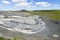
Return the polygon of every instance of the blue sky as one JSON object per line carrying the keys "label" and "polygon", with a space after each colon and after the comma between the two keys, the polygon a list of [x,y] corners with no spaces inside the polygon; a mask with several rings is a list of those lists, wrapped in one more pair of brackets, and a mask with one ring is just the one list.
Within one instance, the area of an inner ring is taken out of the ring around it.
{"label": "blue sky", "polygon": [[51,10],[60,9],[60,0],[0,0],[0,10],[19,10],[23,9],[32,10],[50,10],[53,9]]}

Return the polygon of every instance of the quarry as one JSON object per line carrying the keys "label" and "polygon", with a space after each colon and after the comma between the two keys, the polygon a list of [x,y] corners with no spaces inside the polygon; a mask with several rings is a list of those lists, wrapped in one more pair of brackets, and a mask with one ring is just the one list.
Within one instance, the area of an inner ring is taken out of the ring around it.
{"label": "quarry", "polygon": [[30,14],[25,16],[22,16],[23,15],[25,15],[23,13],[19,15],[21,15],[21,16],[12,16],[4,15],[6,16],[2,15],[0,17],[0,25],[4,25],[5,26],[1,28],[3,28],[7,29],[7,30],[20,32],[28,34],[31,34],[36,33],[40,31],[44,31],[46,28],[45,24],[46,25],[41,19],[42,18],[38,18],[41,17],[36,15],[32,16]]}
{"label": "quarry", "polygon": [[26,12],[16,12],[18,11],[14,12],[10,11],[12,12],[0,12],[0,37],[9,38],[16,38],[14,37],[19,38],[23,38],[27,40],[46,40],[44,39],[48,40],[52,40],[56,38],[56,40],[59,40],[60,38],[59,39],[60,35],[60,31],[59,33],[60,27],[60,25],[55,23],[56,22],[52,22],[56,20],[50,20],[47,18],[43,16],[35,15],[31,15],[30,13]]}

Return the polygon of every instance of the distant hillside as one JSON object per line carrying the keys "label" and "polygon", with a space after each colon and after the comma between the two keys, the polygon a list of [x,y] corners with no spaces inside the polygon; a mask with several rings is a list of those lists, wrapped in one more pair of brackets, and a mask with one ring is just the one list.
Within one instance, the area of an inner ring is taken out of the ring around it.
{"label": "distant hillside", "polygon": [[42,16],[47,17],[53,20],[60,20],[60,10],[36,10],[29,12],[33,15],[38,15]]}

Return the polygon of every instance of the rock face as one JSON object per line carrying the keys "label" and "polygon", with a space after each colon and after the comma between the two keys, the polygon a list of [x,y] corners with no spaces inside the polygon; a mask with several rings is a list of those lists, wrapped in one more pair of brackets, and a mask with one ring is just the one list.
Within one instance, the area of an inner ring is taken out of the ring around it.
{"label": "rock face", "polygon": [[35,19],[31,17],[21,17],[20,15],[19,21],[17,18],[16,22],[17,21],[21,23],[32,24],[36,24]]}
{"label": "rock face", "polygon": [[[27,18],[27,14],[25,18],[25,16],[12,16],[17,18],[14,19],[13,17],[13,20],[11,19],[12,17],[11,15],[9,18],[2,19],[3,21],[2,20],[3,24],[1,24],[6,26],[2,27],[3,28],[7,29],[11,31],[15,31],[24,33],[29,34],[37,33],[38,32],[42,31],[46,29],[46,24],[40,19],[42,18],[38,18],[40,17],[35,15],[36,16],[28,16]],[[23,13],[23,15],[24,15],[24,14]],[[5,21],[5,19],[6,19],[6,20]],[[8,21],[8,19],[9,19],[9,20]],[[0,21],[1,21],[1,20],[0,19]]]}

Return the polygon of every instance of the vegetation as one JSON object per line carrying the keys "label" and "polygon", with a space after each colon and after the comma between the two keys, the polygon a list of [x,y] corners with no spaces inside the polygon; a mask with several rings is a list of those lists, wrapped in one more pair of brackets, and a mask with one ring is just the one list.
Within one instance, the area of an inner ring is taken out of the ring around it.
{"label": "vegetation", "polygon": [[37,15],[46,17],[52,20],[60,20],[60,10],[37,10],[29,12],[31,15]]}
{"label": "vegetation", "polygon": [[8,38],[0,37],[0,40],[26,40],[23,38],[18,38],[20,37],[16,38]]}
{"label": "vegetation", "polygon": [[0,40],[11,40],[11,39],[0,37]]}
{"label": "vegetation", "polygon": [[37,15],[46,17],[52,20],[60,20],[60,10],[38,10],[28,11],[24,9],[17,12],[27,12],[31,14],[32,15]]}

